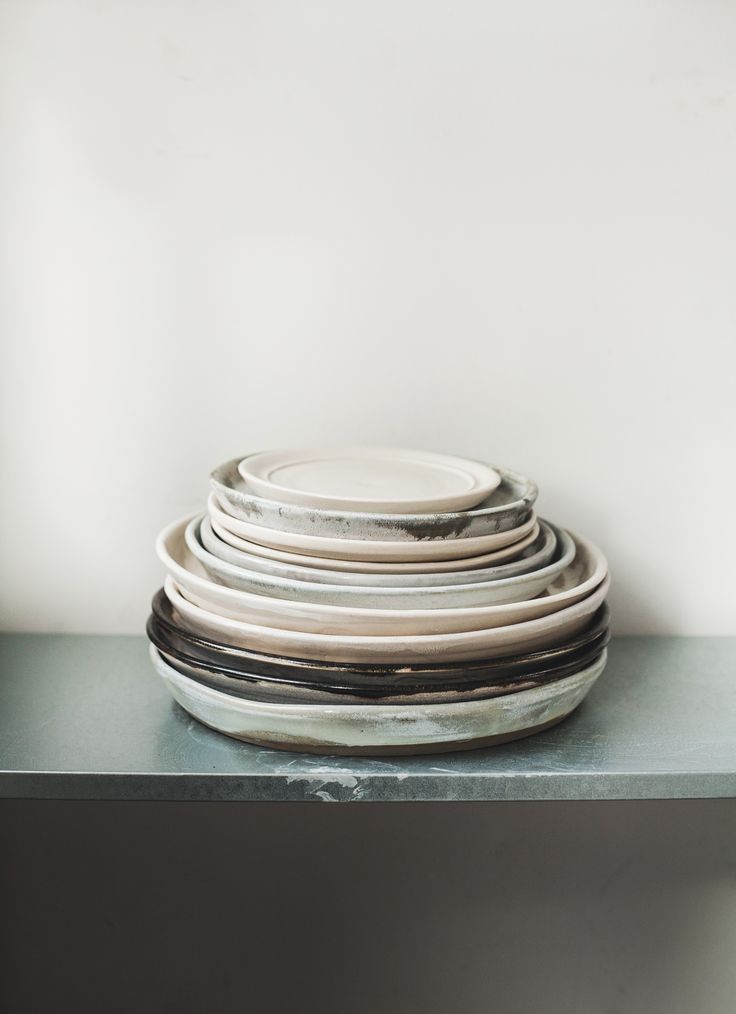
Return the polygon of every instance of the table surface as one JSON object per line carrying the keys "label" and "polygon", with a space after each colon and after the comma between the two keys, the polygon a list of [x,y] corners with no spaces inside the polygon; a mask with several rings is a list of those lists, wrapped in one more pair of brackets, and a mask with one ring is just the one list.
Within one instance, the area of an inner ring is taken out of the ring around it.
{"label": "table surface", "polygon": [[328,801],[672,799],[736,796],[736,638],[633,637],[613,639],[607,669],[581,707],[560,725],[536,736],[505,745],[462,753],[391,759],[321,757],[270,750],[237,742],[200,725],[175,704],[152,668],[144,637],[4,634],[0,636],[0,797],[141,800],[318,800]]}

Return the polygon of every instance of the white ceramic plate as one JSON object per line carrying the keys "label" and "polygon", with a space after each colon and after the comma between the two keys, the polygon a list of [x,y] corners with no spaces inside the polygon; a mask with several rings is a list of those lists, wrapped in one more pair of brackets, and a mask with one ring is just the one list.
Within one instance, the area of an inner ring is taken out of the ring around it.
{"label": "white ceramic plate", "polygon": [[203,567],[211,580],[226,587],[254,594],[311,603],[373,609],[414,610],[458,608],[517,602],[533,598],[543,592],[574,560],[575,544],[567,533],[561,531],[562,551],[554,562],[537,571],[498,581],[482,581],[463,585],[426,587],[378,588],[367,586],[345,586],[288,579],[267,575],[226,562],[207,551],[202,541],[201,526],[208,521],[200,515],[190,522],[185,531],[186,547]]}
{"label": "white ceramic plate", "polygon": [[202,608],[239,621],[293,631],[346,636],[392,636],[442,634],[487,630],[542,617],[571,605],[589,595],[607,575],[607,563],[599,549],[578,536],[573,536],[576,546],[575,560],[549,584],[547,591],[533,599],[505,604],[443,609],[423,608],[409,609],[363,608],[280,598],[238,590],[213,582],[186,546],[185,531],[190,518],[165,528],[156,543],[157,554],[185,597]]}
{"label": "white ceramic plate", "polygon": [[243,459],[238,465],[241,476],[255,493],[266,498],[313,508],[346,511],[396,514],[458,511],[474,507],[487,497],[500,483],[500,475],[487,465],[467,459],[427,452],[384,448],[353,447],[329,449],[323,448],[278,450],[254,454]]}
{"label": "white ceramic plate", "polygon": [[211,487],[232,516],[271,529],[321,536],[384,541],[426,540],[431,539],[449,540],[485,535],[514,528],[527,519],[537,497],[537,486],[529,478],[499,465],[488,466],[500,475],[502,481],[483,502],[471,510],[425,514],[387,514],[333,510],[322,510],[281,502],[256,495],[238,472],[239,457],[226,462],[214,469],[210,476]]}
{"label": "white ceramic plate", "polygon": [[502,549],[470,557],[446,560],[422,561],[411,563],[393,563],[373,562],[368,560],[358,561],[303,555],[270,548],[241,538],[219,524],[212,506],[208,505],[212,528],[220,539],[231,546],[251,555],[299,568],[320,569],[357,574],[368,574],[381,576],[450,573],[460,570],[466,572],[471,569],[488,567],[517,557],[539,534],[538,524],[523,538]]}
{"label": "white ceramic plate", "polygon": [[[357,572],[289,564],[244,551],[236,546],[250,544],[222,530],[222,538],[215,532],[210,517],[204,517],[200,531],[202,544],[214,556],[237,567],[265,575],[291,580],[347,586],[354,585],[387,588],[446,586],[505,579],[538,570],[548,565],[556,554],[558,535],[548,523],[539,520],[540,531],[534,539],[529,536],[521,541],[522,548],[510,547],[492,555],[502,559],[493,565],[475,569],[471,566],[461,571],[446,570],[446,564],[436,564],[431,572],[414,573],[415,568],[408,564],[409,572],[396,573]],[[460,563],[473,564],[473,557]],[[513,558],[503,563],[504,557],[510,554]],[[310,564],[314,558],[305,558]]]}
{"label": "white ceramic plate", "polygon": [[208,509],[210,516],[220,527],[251,543],[250,551],[255,552],[254,546],[316,558],[366,563],[408,563],[463,559],[488,553],[514,544],[535,530],[536,516],[532,513],[528,520],[517,528],[480,537],[450,540],[402,541],[371,541],[313,536],[269,529],[231,516],[224,511],[214,494],[210,494]]}
{"label": "white ceramic plate", "polygon": [[271,654],[320,661],[397,664],[439,661],[445,663],[476,659],[487,659],[537,650],[559,644],[580,631],[606,596],[610,582],[608,578],[584,599],[550,614],[525,621],[486,629],[442,634],[400,635],[339,635],[283,629],[240,621],[203,608],[186,598],[171,575],[165,579],[164,589],[184,628],[213,640]]}
{"label": "white ceramic plate", "polygon": [[230,695],[198,683],[168,665],[152,645],[151,658],[157,671],[178,703],[192,716],[210,727],[238,739],[264,746],[316,752],[362,752],[369,753],[434,752],[479,746],[539,731],[559,721],[580,704],[605,667],[607,656],[605,650],[594,664],[574,675],[543,686],[500,697],[445,704],[356,705],[296,704],[272,704]]}

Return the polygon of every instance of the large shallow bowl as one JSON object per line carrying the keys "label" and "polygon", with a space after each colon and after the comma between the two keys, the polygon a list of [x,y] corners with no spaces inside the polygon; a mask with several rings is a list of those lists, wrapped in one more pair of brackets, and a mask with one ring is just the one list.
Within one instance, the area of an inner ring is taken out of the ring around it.
{"label": "large shallow bowl", "polygon": [[483,554],[507,547],[528,535],[536,525],[535,513],[531,511],[517,527],[482,536],[453,539],[397,540],[370,540],[341,537],[327,537],[288,532],[257,525],[229,515],[218,502],[215,495],[211,494],[207,510],[221,527],[255,545],[277,551],[331,559],[388,563],[409,563],[418,561],[455,560]]}
{"label": "large shallow bowl", "polygon": [[[525,536],[502,548],[464,558],[417,560],[410,562],[380,562],[372,559],[364,553],[365,558],[361,560],[346,559],[312,556],[271,548],[242,538],[221,524],[222,515],[212,495],[208,504],[211,525],[215,533],[222,541],[249,554],[295,567],[384,576],[423,574],[435,575],[441,572],[453,572],[490,567],[505,561],[516,559],[525,548],[533,543],[539,534],[538,521]],[[365,542],[366,546],[376,544]]]}
{"label": "large shallow bowl", "polygon": [[580,704],[605,667],[606,652],[591,666],[573,675],[542,686],[505,696],[447,704],[347,705],[336,707],[319,704],[277,704],[255,701],[225,693],[192,680],[166,663],[155,647],[151,645],[151,659],[175,699],[190,715],[212,728],[238,739],[257,745],[304,752],[382,754],[441,752],[484,746],[538,732],[559,722]]}
{"label": "large shallow bowl", "polygon": [[204,683],[237,695],[280,702],[300,700],[306,703],[434,703],[494,696],[520,691],[571,675],[592,663],[608,643],[608,627],[598,622],[591,625],[600,631],[582,646],[564,652],[554,659],[535,663],[518,661],[477,665],[467,663],[436,669],[382,673],[376,669],[352,669],[321,663],[307,663],[244,652],[240,658],[227,648],[218,647],[165,622],[153,612],[146,625],[149,639],[175,668]]}
{"label": "large shallow bowl", "polygon": [[191,521],[185,531],[186,546],[206,571],[209,578],[227,587],[251,593],[317,604],[379,609],[439,609],[509,603],[533,598],[543,592],[574,559],[575,545],[568,533],[559,531],[560,551],[554,561],[537,571],[501,580],[479,582],[455,586],[384,588],[373,588],[369,586],[345,586],[286,579],[262,574],[224,561],[204,548],[201,533],[203,519],[200,515]]}
{"label": "large shallow bowl", "polygon": [[212,489],[226,505],[229,513],[253,524],[281,531],[334,538],[397,540],[455,539],[482,536],[518,527],[528,515],[537,497],[537,487],[531,480],[517,473],[495,465],[491,466],[501,477],[501,483],[486,500],[473,510],[433,514],[384,515],[369,513],[318,510],[261,498],[249,490],[238,471],[238,464],[246,456],[242,455],[214,469],[210,478]]}
{"label": "large shallow bowl", "polygon": [[[210,518],[205,516],[200,527],[200,542],[210,554],[241,569],[283,579],[336,585],[394,589],[404,587],[425,587],[458,585],[488,581],[503,580],[543,568],[552,561],[557,549],[557,537],[548,523],[539,520],[540,530],[527,546],[517,551],[513,559],[491,566],[457,571],[435,570],[429,573],[367,573],[317,568],[291,565],[247,552],[224,540],[214,531]],[[515,547],[510,547],[513,556]]]}
{"label": "large shallow bowl", "polygon": [[151,620],[166,637],[166,648],[187,658],[237,674],[256,674],[277,680],[285,679],[294,684],[317,684],[333,689],[358,689],[379,697],[387,690],[411,693],[420,690],[430,691],[439,686],[455,686],[468,689],[536,674],[573,662],[583,653],[602,650],[608,637],[609,611],[606,602],[602,603],[579,633],[552,647],[507,655],[454,662],[442,660],[399,661],[376,663],[307,660],[234,645],[195,633],[185,627],[164,590],[160,589],[153,598]]}
{"label": "large shallow bowl", "polygon": [[610,582],[608,578],[584,599],[548,615],[525,621],[487,629],[455,633],[411,635],[338,635],[290,630],[243,622],[204,609],[182,595],[170,574],[166,579],[164,589],[175,609],[182,626],[207,637],[264,652],[316,660],[383,663],[430,661],[454,661],[489,658],[542,648],[562,643],[582,630],[606,596]]}
{"label": "large shallow bowl", "polygon": [[544,593],[531,600],[505,604],[442,609],[420,608],[398,610],[331,605],[285,599],[242,591],[218,584],[209,579],[204,569],[186,547],[185,534],[190,518],[170,526],[162,532],[156,544],[157,553],[182,593],[188,600],[205,609],[240,621],[296,631],[338,635],[393,636],[452,633],[501,627],[545,616],[569,606],[587,597],[603,580],[607,573],[607,563],[602,553],[591,543],[579,536],[573,536],[576,547],[575,558],[550,584]]}

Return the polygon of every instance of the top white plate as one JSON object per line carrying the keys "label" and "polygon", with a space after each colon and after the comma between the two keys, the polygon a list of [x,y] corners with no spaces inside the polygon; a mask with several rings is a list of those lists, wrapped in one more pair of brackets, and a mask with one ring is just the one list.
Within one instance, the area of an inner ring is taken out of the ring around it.
{"label": "top white plate", "polygon": [[359,447],[280,450],[255,454],[244,458],[238,465],[241,476],[255,493],[262,497],[313,508],[393,514],[448,512],[470,509],[485,499],[501,482],[499,474],[487,465],[467,459],[421,451]]}

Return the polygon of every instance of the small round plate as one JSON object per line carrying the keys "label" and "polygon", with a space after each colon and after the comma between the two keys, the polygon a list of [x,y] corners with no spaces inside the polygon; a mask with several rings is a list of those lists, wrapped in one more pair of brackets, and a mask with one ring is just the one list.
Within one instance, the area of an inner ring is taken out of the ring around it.
{"label": "small round plate", "polygon": [[534,511],[516,528],[483,536],[449,540],[403,541],[371,541],[343,538],[331,538],[293,533],[271,529],[232,517],[224,510],[213,492],[208,499],[208,511],[212,519],[223,529],[250,543],[250,551],[270,556],[266,550],[317,558],[365,563],[399,564],[445,560],[455,561],[488,553],[517,543],[532,532],[539,533]]}
{"label": "small round plate", "polygon": [[500,483],[500,475],[487,465],[467,459],[421,451],[384,448],[354,447],[279,450],[249,455],[237,466],[242,477],[253,491],[263,497],[312,508],[395,514],[444,512],[469,509],[484,500]]}

